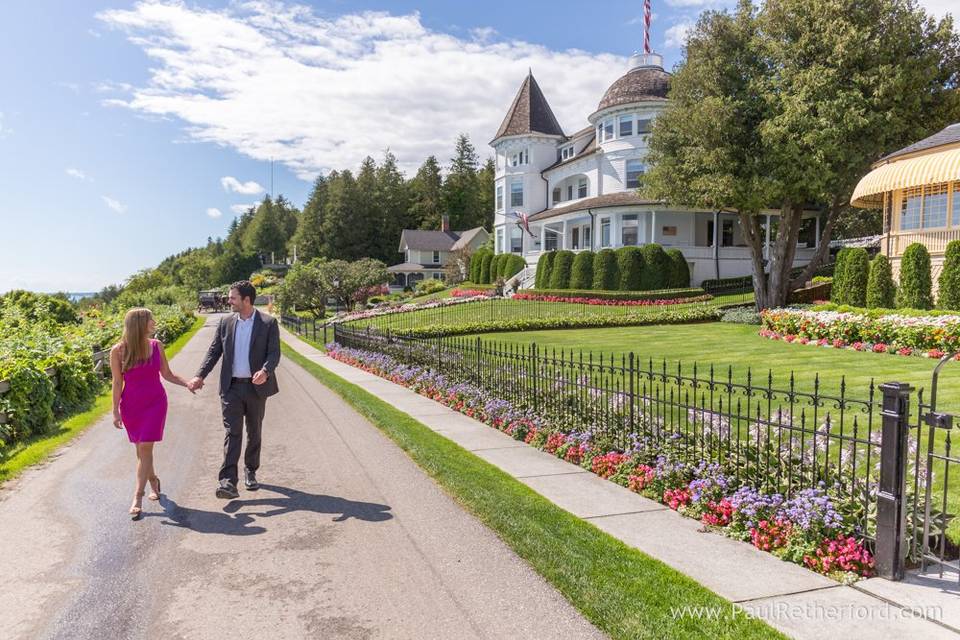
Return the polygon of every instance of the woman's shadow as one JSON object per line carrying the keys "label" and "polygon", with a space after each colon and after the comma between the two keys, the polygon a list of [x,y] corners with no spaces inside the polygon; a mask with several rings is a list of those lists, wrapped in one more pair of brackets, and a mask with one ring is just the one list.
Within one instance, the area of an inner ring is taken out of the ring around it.
{"label": "woman's shadow", "polygon": [[[225,505],[222,511],[209,511],[184,507],[164,495],[160,495],[160,504],[163,510],[162,516],[168,518],[161,523],[184,528],[200,533],[246,536],[264,533],[267,529],[255,523],[257,518],[268,518],[298,511],[338,515],[331,520],[340,523],[351,518],[373,522],[378,522],[392,519],[391,507],[387,505],[349,500],[335,496],[312,494],[281,486],[262,484],[261,491],[272,492],[279,495],[245,500],[232,500]],[[245,507],[267,507],[264,511],[249,513],[237,513]]]}

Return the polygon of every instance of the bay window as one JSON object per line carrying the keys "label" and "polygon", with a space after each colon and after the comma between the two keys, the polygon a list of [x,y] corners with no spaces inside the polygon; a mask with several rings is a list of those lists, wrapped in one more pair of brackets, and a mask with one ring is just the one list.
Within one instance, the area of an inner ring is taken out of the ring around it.
{"label": "bay window", "polygon": [[924,190],[922,224],[923,228],[938,228],[947,226],[947,185],[945,184],[926,186]]}
{"label": "bay window", "polygon": [[634,134],[634,130],[633,126],[634,120],[632,115],[619,116],[619,138],[631,136]]}
{"label": "bay window", "polygon": [[496,190],[496,209],[499,211],[503,210],[503,185],[497,185]]}
{"label": "bay window", "polygon": [[921,224],[922,196],[922,191],[919,189],[912,189],[908,191],[905,191],[902,198],[900,216],[900,230],[906,230],[919,229]]}

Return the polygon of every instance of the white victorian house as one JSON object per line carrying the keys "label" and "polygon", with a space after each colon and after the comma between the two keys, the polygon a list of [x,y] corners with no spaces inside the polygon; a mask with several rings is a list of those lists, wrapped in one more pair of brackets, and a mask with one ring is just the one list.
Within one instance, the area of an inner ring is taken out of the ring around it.
{"label": "white victorian house", "polygon": [[[750,254],[736,215],[666,206],[641,197],[637,191],[639,177],[643,172],[651,121],[666,107],[670,76],[663,68],[661,55],[653,53],[632,55],[629,70],[606,90],[595,111],[586,118],[590,125],[570,135],[565,134],[532,74],[527,75],[491,144],[496,153],[494,251],[520,253],[533,268],[543,252],[559,249],[590,250],[657,243],[666,248],[681,248],[690,266],[692,286],[708,279],[742,276],[751,274]],[[811,210],[805,218],[796,255],[798,266],[810,261],[819,237],[819,216]],[[769,251],[771,223],[776,211],[768,211],[765,223]],[[527,214],[531,236],[517,223],[520,214]]]}

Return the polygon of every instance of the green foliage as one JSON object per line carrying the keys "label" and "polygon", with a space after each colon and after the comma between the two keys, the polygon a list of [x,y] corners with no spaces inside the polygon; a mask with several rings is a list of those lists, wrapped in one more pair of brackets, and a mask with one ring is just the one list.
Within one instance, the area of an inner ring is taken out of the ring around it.
{"label": "green foliage", "polygon": [[434,278],[430,278],[417,283],[415,287],[415,291],[416,295],[427,295],[443,291],[447,288],[442,281]]}
{"label": "green foliage", "polygon": [[488,252],[483,249],[479,249],[470,256],[469,263],[468,280],[472,282],[479,283],[480,279],[481,263],[482,263],[483,255]]}
{"label": "green foliage", "polygon": [[526,267],[526,261],[519,255],[511,253],[505,267],[504,277],[509,279],[521,271]]}
{"label": "green foliage", "polygon": [[494,282],[498,279],[503,277],[504,269],[506,261],[510,254],[496,254],[491,264],[491,282]]}
{"label": "green foliage", "polygon": [[754,308],[738,307],[724,312],[720,319],[722,322],[744,324],[761,325],[761,316]]}
{"label": "green foliage", "polygon": [[489,284],[492,282],[491,275],[491,266],[494,256],[492,253],[485,252],[481,258],[479,276],[477,280],[478,284]]}
{"label": "green foliage", "polygon": [[298,260],[308,262],[323,255],[323,235],[322,231],[326,204],[327,188],[327,179],[321,175],[315,179],[312,189],[299,220],[296,231],[290,242],[295,246]]}
{"label": "green foliage", "polygon": [[900,280],[897,295],[897,306],[918,309],[929,309],[933,306],[931,293],[932,285],[930,256],[925,246],[920,243],[913,243],[907,247],[902,256],[900,267]]}
{"label": "green foliage", "polygon": [[845,296],[847,292],[846,283],[846,266],[851,249],[843,248],[837,253],[831,293],[831,301],[836,304],[846,304]]}
{"label": "green foliage", "polygon": [[185,310],[194,309],[197,305],[197,290],[181,286],[169,285],[152,289],[140,291],[135,291],[125,288],[116,299],[113,306],[122,309],[127,309],[135,307],[144,307],[152,309],[158,306],[176,305]]}
{"label": "green foliage", "polygon": [[619,289],[623,291],[637,291],[641,290],[641,275],[643,268],[643,254],[639,247],[631,246],[616,249],[617,261],[617,265],[619,273]]}
{"label": "green foliage", "polygon": [[690,277],[689,266],[683,253],[680,249],[674,248],[666,251],[669,262],[669,273],[666,285],[671,288],[680,288],[689,287],[690,283]]}
{"label": "green foliage", "polygon": [[869,257],[865,248],[851,248],[847,257],[844,268],[843,285],[846,290],[842,297],[846,304],[861,307],[866,306],[866,299],[870,267]]}
{"label": "green foliage", "polygon": [[617,259],[617,254],[611,249],[603,249],[596,253],[594,261],[593,272],[594,279],[592,289],[596,290],[611,291],[619,290],[620,277]]}
{"label": "green foliage", "polygon": [[411,196],[411,202],[409,213],[411,227],[421,229],[439,229],[441,225],[441,220],[444,209],[443,192],[443,182],[440,166],[435,156],[431,155],[423,163],[409,184],[409,189]]}
{"label": "green foliage", "polygon": [[352,309],[357,305],[364,305],[371,296],[383,293],[386,285],[390,278],[385,265],[380,261],[369,258],[364,258],[351,262],[340,260],[318,260],[314,262],[319,272],[319,278],[325,291],[337,299],[338,303],[348,309]]}
{"label": "green foliage", "polygon": [[866,304],[867,308],[890,308],[894,306],[896,295],[896,287],[893,280],[891,264],[888,258],[879,253],[871,262],[867,289]]}
{"label": "green foliage", "polygon": [[663,300],[710,297],[702,288],[693,288],[671,289],[652,291],[603,291],[575,289],[544,289],[525,290],[523,293],[546,296],[578,297],[605,300],[637,301],[642,300]]}
{"label": "green foliage", "polygon": [[328,291],[320,269],[323,259],[316,258],[308,262],[301,261],[293,265],[288,272],[283,282],[276,291],[276,301],[280,309],[285,313],[296,311],[307,311],[315,318],[323,318],[326,314],[326,302]]}
{"label": "green foliage", "polygon": [[452,227],[456,229],[467,229],[488,225],[487,212],[481,209],[483,197],[480,192],[480,180],[478,176],[479,160],[475,149],[466,134],[460,134],[456,140],[455,152],[442,187],[444,210],[449,214]]}
{"label": "green foliage", "polygon": [[569,285],[570,289],[579,290],[585,290],[590,288],[593,283],[593,265],[595,258],[594,252],[590,251],[580,251],[573,260],[570,280]]}
{"label": "green foliage", "polygon": [[643,261],[640,283],[640,290],[652,290],[668,288],[669,264],[669,259],[660,244],[646,244],[641,250]]}
{"label": "green foliage", "polygon": [[549,283],[553,263],[556,256],[556,251],[550,251],[541,255],[538,261],[535,279],[535,288],[545,288]]}
{"label": "green foliage", "polygon": [[557,252],[551,272],[549,284],[551,289],[568,289],[570,285],[571,274],[573,262],[575,255],[572,251],[566,250],[562,250]]}
{"label": "green foliage", "polygon": [[[938,307],[942,309],[960,310],[960,241],[955,240],[948,243],[945,250],[944,263],[938,282]],[[955,190],[954,198],[960,197]]]}
{"label": "green foliage", "polygon": [[73,305],[65,298],[46,294],[41,294],[23,290],[13,290],[0,297],[0,309],[7,307],[16,307],[29,319],[35,322],[51,321],[57,324],[75,323],[79,321],[77,312]]}

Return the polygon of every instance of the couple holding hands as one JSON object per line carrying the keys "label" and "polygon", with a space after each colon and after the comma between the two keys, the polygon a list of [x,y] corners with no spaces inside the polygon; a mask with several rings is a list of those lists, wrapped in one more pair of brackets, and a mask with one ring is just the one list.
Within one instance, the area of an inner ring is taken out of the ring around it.
{"label": "couple holding hands", "polygon": [[113,425],[119,429],[126,429],[129,440],[135,445],[138,459],[134,500],[129,511],[135,520],[142,515],[142,503],[147,483],[151,486],[150,500],[159,500],[161,488],[154,466],[153,450],[156,443],[162,440],[167,411],[167,398],[161,379],[186,388],[193,393],[203,388],[205,379],[222,357],[219,385],[224,432],[223,457],[216,494],[218,498],[233,499],[238,497],[238,468],[245,422],[247,441],[244,457],[244,486],[252,492],[259,488],[256,473],[260,465],[261,435],[266,399],[278,392],[275,372],[280,359],[279,327],[275,318],[261,313],[255,308],[256,290],[248,280],[235,282],[230,288],[229,302],[234,313],[222,318],[205,357],[196,375],[189,381],[171,371],[161,343],[152,337],[157,326],[150,311],[143,308],[131,309],[126,313],[122,338],[111,350],[111,363],[113,398]]}

